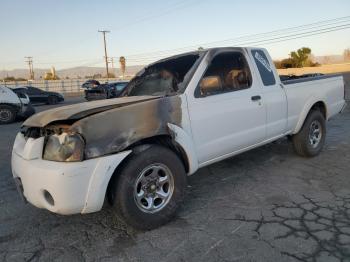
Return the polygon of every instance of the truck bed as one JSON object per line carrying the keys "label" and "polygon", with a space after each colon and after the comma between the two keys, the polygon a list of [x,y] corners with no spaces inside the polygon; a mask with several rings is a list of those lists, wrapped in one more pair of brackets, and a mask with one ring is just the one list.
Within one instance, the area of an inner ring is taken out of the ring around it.
{"label": "truck bed", "polygon": [[293,78],[291,79],[286,80],[282,80],[282,76],[281,78],[281,82],[285,85],[299,83],[311,81],[320,80],[335,77],[339,77],[343,75],[341,74],[326,74],[328,75],[323,75],[313,76],[305,77],[304,75],[298,76],[293,76]]}
{"label": "truck bed", "polygon": [[328,119],[340,112],[344,104],[344,82],[342,74],[330,74],[328,75],[324,75],[313,77],[304,77],[292,80],[282,81],[285,88],[286,95],[288,99],[288,129],[293,133],[297,132],[300,128],[307,114],[309,109],[315,101],[323,101],[326,106],[326,119]]}

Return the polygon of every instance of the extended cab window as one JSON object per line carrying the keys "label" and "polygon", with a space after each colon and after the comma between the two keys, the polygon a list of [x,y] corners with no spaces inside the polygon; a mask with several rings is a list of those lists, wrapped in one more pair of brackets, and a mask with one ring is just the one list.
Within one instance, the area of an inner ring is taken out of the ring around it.
{"label": "extended cab window", "polygon": [[222,93],[227,92],[237,91],[249,88],[252,83],[252,79],[250,70],[246,60],[243,54],[239,52],[227,52],[216,55],[209,65],[207,70],[200,82],[195,95],[197,97],[205,96],[214,95]]}
{"label": "extended cab window", "polygon": [[252,54],[254,58],[254,60],[256,64],[262,80],[265,87],[266,86],[275,85],[276,81],[275,80],[274,73],[267,58],[265,54],[262,50],[252,50]]}

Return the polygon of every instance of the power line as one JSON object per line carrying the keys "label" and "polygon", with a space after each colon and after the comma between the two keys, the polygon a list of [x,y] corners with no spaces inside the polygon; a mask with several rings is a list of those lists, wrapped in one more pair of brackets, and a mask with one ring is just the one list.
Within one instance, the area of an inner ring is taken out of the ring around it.
{"label": "power line", "polygon": [[[336,31],[345,30],[350,28],[350,24],[346,24],[344,25],[343,25],[316,30],[300,33],[287,35],[280,37],[276,37],[268,38],[263,40],[257,41],[235,42],[231,43],[231,44],[244,46],[245,45],[255,45],[259,44],[264,45],[282,42],[297,39],[323,34]],[[156,57],[151,57],[138,60],[136,59],[129,59],[129,61],[135,63],[135,62],[144,63],[148,63],[165,57],[163,56],[158,56]]]}
{"label": "power line", "polygon": [[66,60],[52,61],[48,62],[41,60],[40,62],[36,62],[36,64],[43,65],[48,64],[52,65],[50,64],[61,64],[65,63],[63,64],[70,63],[75,63],[79,62],[77,63],[83,62],[96,61],[96,59],[92,59],[94,58],[90,59],[86,59],[72,60]]}
{"label": "power line", "polygon": [[[124,26],[113,28],[115,27],[110,28],[115,31],[118,30],[123,30],[134,25],[148,20],[157,18],[173,12],[178,10],[187,8],[195,4],[203,2],[205,0],[196,0],[192,3],[187,3],[190,1],[188,0],[183,0],[168,6],[167,8],[161,9],[159,11],[160,15],[143,16],[145,17],[138,20],[130,18],[131,21],[136,20],[136,21],[132,23],[126,24]],[[49,54],[51,55],[54,53],[57,48],[50,50],[40,54],[43,55]],[[77,42],[81,43],[91,39],[90,35],[89,37],[83,38],[78,39]],[[177,6],[182,4],[184,4],[182,3],[188,4],[185,6]],[[164,10],[166,11],[161,11]]]}
{"label": "power line", "polygon": [[247,39],[257,39],[276,34],[280,35],[287,32],[287,33],[315,28],[323,27],[329,25],[350,21],[350,16],[345,16],[347,17],[343,17],[332,19],[320,21],[313,23],[287,28],[256,34],[249,35],[235,38],[231,38],[212,42],[200,43],[195,45],[191,45],[179,48],[170,49],[166,50],[152,52],[127,55],[126,56],[129,60],[135,57],[139,58],[144,57],[162,55],[166,55],[170,53],[185,51],[191,49],[198,48],[198,46],[209,46],[221,44],[225,42],[231,41],[235,41]]}
{"label": "power line", "polygon": [[127,28],[143,22],[161,17],[179,10],[185,9],[199,3],[203,2],[203,0],[196,0],[193,2],[191,2],[187,0],[183,0],[178,2],[163,9],[158,10],[160,14],[153,14],[145,16],[139,19],[134,19],[134,22],[126,24],[126,25],[114,28],[113,29],[113,30],[118,31],[123,30]]}
{"label": "power line", "polygon": [[24,61],[28,64],[29,68],[29,79],[34,80],[34,76],[33,63],[33,57],[29,56],[27,56],[25,57],[26,61]]}
{"label": "power line", "polygon": [[[252,45],[263,44],[263,45],[275,43],[317,35],[323,34],[336,31],[349,29],[348,28],[350,20],[350,16],[349,16],[325,20],[303,25],[296,26],[262,33],[255,34],[221,40],[193,45],[177,48],[146,53],[142,53],[125,56],[128,61],[132,63],[145,63],[157,60],[173,54],[197,49],[200,46],[207,47],[222,45]],[[89,61],[81,66],[90,66],[100,64],[100,60],[79,60],[61,61],[55,63],[72,63],[76,62]],[[111,32],[104,30],[99,32],[103,33],[104,37],[104,46],[105,56],[106,70],[108,73],[108,60],[105,33]],[[30,75],[33,75],[32,57],[28,57],[31,58],[31,62],[26,61],[30,67]],[[43,61],[36,64],[45,64]]]}
{"label": "power line", "polygon": [[[310,36],[323,34],[325,33],[347,29],[349,24],[346,24],[334,26],[328,26],[332,24],[323,25],[323,28],[318,29],[314,30],[306,30],[309,28],[303,28],[306,26],[299,26],[300,29],[298,31],[294,30],[294,34],[288,33],[287,29],[275,30],[283,33],[283,35],[275,34],[271,34],[269,37],[269,32],[256,35],[264,35],[264,38],[259,37],[255,39],[252,37],[253,35],[242,37],[230,39],[226,39],[221,41],[210,42],[210,44],[214,43],[215,44],[225,43],[226,44],[246,45],[267,44],[276,43]],[[148,56],[132,57],[127,57],[128,61],[133,63],[138,62],[142,63],[159,59],[165,56],[170,55],[170,52],[157,51],[159,52],[151,52],[155,55]],[[89,60],[93,61],[82,65],[84,66],[90,66],[100,64],[100,60]],[[176,51],[185,51],[189,47],[177,48]],[[204,44],[200,44],[191,46],[192,47],[197,47]],[[311,28],[319,28],[319,26]],[[174,49],[169,51],[173,52]],[[75,60],[78,61],[83,61],[81,60]],[[209,47],[207,42],[207,47]],[[73,60],[69,62],[74,62]]]}
{"label": "power line", "polygon": [[[296,39],[309,36],[322,34],[335,31],[344,30],[348,28],[347,24],[339,26],[323,28],[323,29],[308,31],[300,33],[294,34],[290,34],[278,37],[271,37],[256,41],[257,40],[247,41],[233,41],[229,43],[227,42],[226,41],[225,46],[231,45],[250,45],[265,44],[272,41],[277,43],[279,41],[274,41],[277,40],[282,40],[279,42],[285,41],[291,39]],[[141,62],[152,61],[163,58],[170,55],[175,54],[172,52],[170,53],[166,53],[152,56],[136,58],[131,58],[127,57],[129,61],[134,63],[137,62]],[[182,52],[188,51],[192,51],[188,49],[185,50],[182,50]],[[208,48],[213,46],[206,46]],[[198,45],[195,47],[197,47],[202,45]]]}
{"label": "power line", "polygon": [[335,28],[328,30],[323,31],[318,33],[315,33],[309,32],[309,34],[301,36],[291,37],[284,39],[263,43],[265,45],[270,44],[283,42],[291,40],[298,39],[306,37],[314,36],[315,35],[319,35],[327,33],[332,32],[343,30],[350,29],[350,25],[345,27],[339,28]]}
{"label": "power line", "polygon": [[237,44],[237,43],[246,45],[250,45],[263,44],[266,42],[268,42],[278,40],[282,40],[287,39],[287,40],[291,37],[295,37],[299,38],[304,37],[311,35],[317,35],[330,32],[337,31],[349,28],[350,27],[350,23],[346,24],[337,26],[329,27],[321,29],[308,31],[306,32],[291,34],[277,37],[273,37],[266,39],[255,41],[235,42],[233,43]]}

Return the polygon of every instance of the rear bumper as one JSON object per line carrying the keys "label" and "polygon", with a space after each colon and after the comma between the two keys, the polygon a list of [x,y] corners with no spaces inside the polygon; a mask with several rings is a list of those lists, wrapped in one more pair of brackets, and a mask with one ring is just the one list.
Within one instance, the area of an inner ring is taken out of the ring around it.
{"label": "rear bumper", "polygon": [[85,94],[85,99],[89,101],[94,100],[98,100],[107,99],[107,95],[104,93],[94,93],[92,94]]}
{"label": "rear bumper", "polygon": [[108,91],[102,88],[97,87],[95,88],[89,89],[84,91],[85,95],[85,99],[90,101],[91,100],[96,100],[107,99],[109,95],[108,96]]}
{"label": "rear bumper", "polygon": [[98,100],[108,99],[105,97],[107,96],[85,96],[85,99],[89,101]]}
{"label": "rear bumper", "polygon": [[[31,156],[38,156],[37,152],[30,152],[40,149],[43,144],[43,139],[29,140],[26,143],[22,134],[18,134],[16,140],[12,154],[12,168],[13,176],[22,187],[21,189],[26,200],[38,208],[43,208],[55,213],[67,215],[71,214],[96,212],[102,208],[108,183],[115,169],[120,163],[130,152],[130,150],[113,155],[101,157],[80,162],[57,162],[44,160],[40,157],[32,158]],[[37,145],[34,143],[42,143],[42,145]],[[20,148],[21,144],[25,147]]]}

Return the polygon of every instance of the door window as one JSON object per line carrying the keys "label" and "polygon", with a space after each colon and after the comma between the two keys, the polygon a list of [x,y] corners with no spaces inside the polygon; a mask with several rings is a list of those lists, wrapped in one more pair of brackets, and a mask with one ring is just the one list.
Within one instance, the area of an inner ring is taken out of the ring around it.
{"label": "door window", "polygon": [[274,73],[268,59],[265,54],[262,50],[253,50],[251,51],[253,56],[262,80],[265,87],[266,86],[275,85],[276,81],[275,80]]}
{"label": "door window", "polygon": [[239,52],[227,52],[216,55],[211,62],[207,70],[203,76],[196,90],[195,97],[201,97],[219,94],[227,92],[237,91],[245,89],[250,88],[252,84],[252,78],[250,70],[246,60],[243,54]]}
{"label": "door window", "polygon": [[32,87],[27,87],[28,89],[28,94],[35,95],[40,94],[42,91],[39,89]]}

